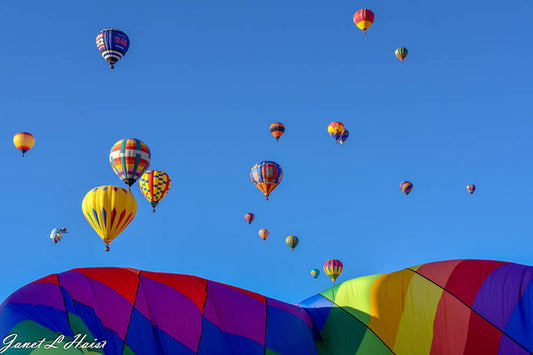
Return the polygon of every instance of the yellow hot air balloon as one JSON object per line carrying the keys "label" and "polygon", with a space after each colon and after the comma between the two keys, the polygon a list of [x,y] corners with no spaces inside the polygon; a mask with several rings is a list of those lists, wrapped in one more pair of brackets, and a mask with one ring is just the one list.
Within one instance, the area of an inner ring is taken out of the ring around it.
{"label": "yellow hot air balloon", "polygon": [[13,139],[14,144],[18,150],[22,152],[22,157],[24,157],[24,154],[33,147],[34,143],[35,143],[35,139],[33,135],[27,132],[20,132],[15,135]]}
{"label": "yellow hot air balloon", "polygon": [[89,191],[84,198],[82,204],[82,209],[85,217],[89,223],[106,244],[105,250],[109,252],[109,245],[129,224],[135,216],[137,209],[137,203],[131,192],[123,188],[114,186],[100,186]]}

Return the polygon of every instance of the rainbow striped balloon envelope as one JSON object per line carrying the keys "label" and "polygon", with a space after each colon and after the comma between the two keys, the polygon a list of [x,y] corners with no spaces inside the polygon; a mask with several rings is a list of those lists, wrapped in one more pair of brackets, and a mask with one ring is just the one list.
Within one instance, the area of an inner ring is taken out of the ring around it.
{"label": "rainbow striped balloon envelope", "polygon": [[149,168],[151,160],[151,153],[147,145],[143,142],[137,139],[131,138],[127,138],[116,142],[111,149],[109,157],[111,165],[115,174],[120,177],[122,181],[131,187],[145,171]]}
{"label": "rainbow striped balloon envelope", "polygon": [[322,340],[316,342],[318,354],[394,354],[401,355],[422,354],[532,354],[533,347],[533,267],[499,261],[479,260],[452,260],[419,265],[395,272],[361,277],[347,281],[299,303],[310,314]]}
{"label": "rainbow striped balloon envelope", "polygon": [[[312,322],[306,311],[302,308],[266,297],[256,293],[197,277],[186,275],[140,271],[133,268],[83,268],[47,276],[23,287],[8,297],[0,307],[0,335],[3,339],[16,333],[16,342],[37,341],[45,339],[39,353],[46,354],[45,345],[61,339],[56,345],[59,349],[47,349],[52,354],[82,354],[82,348],[75,349],[73,344],[81,346],[88,344],[84,350],[94,354],[137,354],[141,355],[160,354],[228,354],[296,354],[317,354]],[[32,349],[12,349],[18,354],[30,354]],[[70,344],[70,353],[64,350]]]}

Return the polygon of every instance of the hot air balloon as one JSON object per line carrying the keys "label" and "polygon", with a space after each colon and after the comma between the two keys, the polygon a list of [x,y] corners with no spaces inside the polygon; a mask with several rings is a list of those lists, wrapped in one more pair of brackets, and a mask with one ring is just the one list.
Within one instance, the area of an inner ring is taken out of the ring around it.
{"label": "hot air balloon", "polygon": [[110,28],[102,30],[97,36],[96,39],[96,44],[101,54],[106,61],[110,64],[110,68],[113,69],[115,63],[121,59],[127,52],[130,44],[128,36],[123,32],[117,29]]}
{"label": "hot air balloon", "polygon": [[135,216],[137,209],[137,203],[134,197],[130,191],[116,186],[100,186],[89,191],[84,198],[82,204],[82,209],[85,217],[89,223],[106,244],[105,250],[109,252],[109,245],[129,224]]}
{"label": "hot air balloon", "polygon": [[353,20],[357,27],[364,31],[362,32],[366,35],[366,30],[371,26],[374,21],[374,14],[371,10],[367,9],[360,9],[354,14],[353,19]]}
{"label": "hot air balloon", "polygon": [[20,132],[15,135],[13,139],[14,144],[18,150],[22,152],[22,157],[24,157],[24,154],[33,147],[34,143],[35,143],[35,139],[33,135],[27,132]]}
{"label": "hot air balloon", "polygon": [[279,142],[279,139],[283,134],[285,130],[285,126],[281,123],[279,122],[275,122],[277,123],[273,123],[270,127],[270,130],[271,134],[275,137],[278,142]]}
{"label": "hot air balloon", "polygon": [[244,219],[245,217],[245,220],[249,223],[247,224],[251,224],[253,221],[255,217],[256,216],[252,213],[246,213]]}
{"label": "hot air balloon", "polygon": [[266,239],[269,235],[269,230],[264,228],[259,230],[259,235],[263,240],[267,240]]}
{"label": "hot air balloon", "polygon": [[299,244],[299,240],[297,236],[291,235],[286,238],[286,244],[290,247],[293,252],[295,247]]}
{"label": "hot air balloon", "polygon": [[410,193],[413,188],[413,184],[409,181],[402,181],[400,185],[401,191],[406,194],[407,198],[409,193]]}
{"label": "hot air balloon", "polygon": [[348,138],[349,136],[349,131],[347,130],[346,129],[340,138],[339,141],[341,144],[342,147],[344,143]]}
{"label": "hot air balloon", "polygon": [[311,275],[316,281],[317,277],[321,274],[320,273],[319,269],[315,268],[311,270]]}
{"label": "hot air balloon", "polygon": [[151,160],[151,154],[147,145],[138,139],[130,138],[126,138],[115,143],[111,149],[109,157],[111,165],[114,171],[121,179],[126,184],[131,187],[137,180],[149,167]]}
{"label": "hot air balloon", "polygon": [[467,192],[471,194],[472,195],[476,189],[476,186],[472,184],[468,184],[466,187]]}
{"label": "hot air balloon", "polygon": [[67,232],[66,226],[61,228],[54,228],[51,232],[49,236],[50,239],[56,244],[61,240],[63,239],[63,234],[66,234]]}
{"label": "hot air balloon", "polygon": [[395,52],[396,57],[402,61],[400,62],[403,62],[408,53],[408,52],[407,48],[401,47],[396,49]]}
{"label": "hot air balloon", "polygon": [[169,190],[171,186],[171,181],[170,177],[166,173],[162,171],[152,170],[147,170],[141,177],[139,181],[139,185],[142,193],[151,204],[153,208],[153,212],[155,212],[155,208],[160,201],[162,200]]}
{"label": "hot air balloon", "polygon": [[331,122],[328,127],[328,131],[330,135],[330,136],[334,138],[336,142],[338,142],[342,136],[345,131],[345,127],[343,123],[335,121],[336,122]]}
{"label": "hot air balloon", "polygon": [[[317,355],[315,343],[316,326],[312,322],[306,309],[250,291],[191,275],[156,272],[120,267],[94,267],[90,268],[79,268],[46,276],[15,291],[0,307],[0,330],[2,355],[26,354],[117,355],[127,354],[210,355],[260,354]],[[32,344],[41,348],[30,349]],[[20,264],[28,261],[21,258]]]}
{"label": "hot air balloon", "polygon": [[278,186],[282,179],[283,175],[282,169],[280,165],[272,161],[262,161],[253,166],[251,170],[250,176],[252,181],[256,186],[260,190],[263,192],[267,201],[271,192]]}
{"label": "hot air balloon", "polygon": [[341,273],[343,269],[343,265],[341,261],[336,259],[331,259],[329,260],[328,260],[324,263],[323,268],[325,272],[332,280],[334,284],[336,280]]}

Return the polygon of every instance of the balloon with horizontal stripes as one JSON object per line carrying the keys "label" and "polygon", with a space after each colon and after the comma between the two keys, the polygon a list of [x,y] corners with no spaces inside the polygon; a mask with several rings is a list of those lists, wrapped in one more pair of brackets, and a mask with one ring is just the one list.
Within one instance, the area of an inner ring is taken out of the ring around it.
{"label": "balloon with horizontal stripes", "polygon": [[171,186],[171,180],[168,174],[162,171],[154,170],[147,170],[141,177],[139,181],[139,185],[142,193],[151,204],[153,208],[153,212],[155,212],[155,208],[160,201],[165,197]]}
{"label": "balloon with horizontal stripes", "polygon": [[274,122],[276,123],[271,124],[270,129],[271,134],[275,137],[278,142],[279,142],[279,138],[282,136],[285,131],[285,127],[282,123],[278,122]]}
{"label": "balloon with horizontal stripes", "polygon": [[278,186],[281,181],[283,177],[283,171],[280,165],[275,162],[271,161],[262,161],[253,166],[250,173],[250,177],[252,181],[256,186],[265,196],[266,200],[268,200],[270,193]]}
{"label": "balloon with horizontal stripes", "polygon": [[116,29],[112,28],[108,28],[103,30],[97,35],[96,40],[96,45],[102,56],[110,65],[110,68],[113,69],[115,63],[119,61],[127,52],[129,48],[130,42],[128,37],[123,31]]}
{"label": "balloon with horizontal stripes", "polygon": [[129,225],[136,215],[137,207],[137,203],[135,198],[130,191],[120,187],[112,186],[101,186],[93,189],[87,193],[82,202],[82,210],[86,219],[96,232],[106,244],[106,251],[109,251],[109,244]]}
{"label": "balloon with horizontal stripes", "polygon": [[343,270],[343,265],[341,261],[336,259],[329,259],[324,263],[323,268],[326,274],[330,277],[334,284],[336,280],[342,272]]}
{"label": "balloon with horizontal stripes", "polygon": [[18,150],[22,153],[22,157],[24,157],[24,154],[34,146],[35,140],[34,136],[30,133],[26,132],[19,132],[14,136],[13,141],[14,144]]}
{"label": "balloon with horizontal stripes", "polygon": [[131,138],[126,138],[115,143],[111,149],[109,157],[110,163],[116,175],[120,177],[122,181],[131,187],[145,171],[149,168],[151,160],[151,153],[147,145],[139,139]]}

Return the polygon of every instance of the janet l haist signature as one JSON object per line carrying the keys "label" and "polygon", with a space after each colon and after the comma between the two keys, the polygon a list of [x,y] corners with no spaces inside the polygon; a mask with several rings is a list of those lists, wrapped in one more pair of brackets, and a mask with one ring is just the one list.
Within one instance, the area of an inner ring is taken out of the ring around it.
{"label": "janet l haist signature", "polygon": [[[65,342],[65,335],[59,335],[53,339],[48,339],[44,338],[37,340],[27,341],[29,340],[19,341],[17,340],[18,336],[15,332],[5,337],[2,342],[3,347],[0,347],[0,355],[10,349],[56,349],[60,348],[65,349],[73,348],[82,349],[103,349],[106,344],[105,340],[98,341],[98,339],[90,340],[86,340],[88,334],[76,334],[72,340]],[[66,339],[71,339],[70,337]]]}

